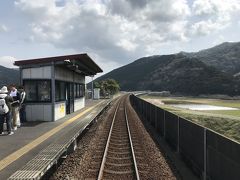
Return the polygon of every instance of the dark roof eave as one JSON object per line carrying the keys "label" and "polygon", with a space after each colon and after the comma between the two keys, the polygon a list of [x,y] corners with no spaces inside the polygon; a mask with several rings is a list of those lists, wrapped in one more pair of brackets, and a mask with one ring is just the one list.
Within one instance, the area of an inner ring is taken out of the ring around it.
{"label": "dark roof eave", "polygon": [[63,61],[68,59],[71,60],[75,60],[80,62],[87,66],[92,71],[90,75],[94,75],[98,73],[103,72],[103,71],[89,56],[85,53],[83,54],[67,55],[63,56],[49,57],[44,58],[34,59],[25,60],[15,61],[14,65],[22,67],[25,66],[38,65],[42,65],[47,64],[53,62],[55,63]]}

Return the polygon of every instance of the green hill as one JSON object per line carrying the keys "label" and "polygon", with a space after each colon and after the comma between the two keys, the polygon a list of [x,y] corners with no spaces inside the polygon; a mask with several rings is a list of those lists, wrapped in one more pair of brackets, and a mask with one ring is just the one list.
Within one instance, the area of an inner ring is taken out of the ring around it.
{"label": "green hill", "polygon": [[0,88],[5,85],[14,84],[19,84],[20,76],[18,69],[13,69],[7,68],[3,66],[0,65]]}
{"label": "green hill", "polygon": [[234,75],[240,72],[238,68],[240,65],[240,60],[238,57],[240,53],[239,43],[223,43],[223,44],[212,48],[194,53],[186,53],[184,52],[176,54],[168,55],[144,57],[124,66],[114,70],[96,79],[96,81],[108,78],[113,78],[119,82],[122,90],[141,90],[164,91],[171,91],[172,93],[176,93],[192,95],[207,94],[225,94],[234,95],[239,94],[239,78],[237,79]]}
{"label": "green hill", "polygon": [[187,53],[187,56],[191,57],[195,57],[199,59],[201,61],[207,64],[207,65],[215,67],[220,70],[226,72],[233,74],[239,73],[240,71],[240,42],[236,42],[232,43],[228,42],[226,42],[212,48],[203,50],[196,53]]}

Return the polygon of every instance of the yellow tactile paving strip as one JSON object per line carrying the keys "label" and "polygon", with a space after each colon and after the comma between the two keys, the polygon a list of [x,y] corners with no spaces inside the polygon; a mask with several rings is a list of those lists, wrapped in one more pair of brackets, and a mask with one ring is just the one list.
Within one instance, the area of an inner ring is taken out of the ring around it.
{"label": "yellow tactile paving strip", "polygon": [[77,115],[73,117],[61,124],[54,128],[48,132],[42,135],[28,144],[24,146],[21,148],[0,161],[0,171],[2,170],[21,157],[37,146],[50,137],[58,132],[65,127],[71,123],[75,121],[93,109],[97,106],[102,103],[102,101],[97,104],[85,110]]}

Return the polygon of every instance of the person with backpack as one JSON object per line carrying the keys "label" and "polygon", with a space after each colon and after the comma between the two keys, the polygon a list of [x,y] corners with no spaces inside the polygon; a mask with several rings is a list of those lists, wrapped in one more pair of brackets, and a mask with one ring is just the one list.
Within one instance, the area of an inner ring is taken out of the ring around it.
{"label": "person with backpack", "polygon": [[2,135],[4,134],[3,130],[3,126],[6,119],[7,129],[8,135],[10,135],[15,134],[12,132],[11,123],[11,114],[10,116],[11,110],[11,102],[13,102],[13,98],[12,97],[8,95],[8,90],[6,86],[3,86],[0,91],[0,135]]}
{"label": "person with backpack", "polygon": [[13,101],[11,105],[12,105],[12,119],[13,129],[16,130],[17,130],[17,127],[20,127],[19,109],[20,101],[20,94],[18,90],[17,90],[15,85],[11,85],[10,88],[11,92],[10,90],[10,95],[13,99]]}
{"label": "person with backpack", "polygon": [[20,104],[19,108],[20,118],[20,122],[22,125],[25,121],[26,123],[26,110],[25,112],[26,104],[25,106],[26,93],[23,86],[19,86],[20,98]]}

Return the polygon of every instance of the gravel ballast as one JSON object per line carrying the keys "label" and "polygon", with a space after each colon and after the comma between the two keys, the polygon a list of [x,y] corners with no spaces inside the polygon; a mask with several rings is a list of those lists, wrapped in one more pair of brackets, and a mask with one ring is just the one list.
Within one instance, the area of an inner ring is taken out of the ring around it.
{"label": "gravel ballast", "polygon": [[[111,123],[116,106],[117,102],[114,102],[110,108],[99,117],[96,123],[92,125],[85,135],[81,138],[78,144],[78,147],[75,152],[68,156],[59,167],[50,179],[54,180],[65,179],[84,179],[96,176],[98,172],[95,171],[100,165],[96,159],[101,159],[102,157],[104,148],[103,148],[107,138]],[[133,145],[135,149],[136,153],[136,160],[139,167],[140,179],[152,179],[171,180],[180,179],[175,176],[176,174],[175,170],[171,168],[164,156],[159,149],[159,148],[145,129],[144,126],[136,113],[130,104],[128,97],[126,102],[129,124],[131,132],[133,135]]]}

